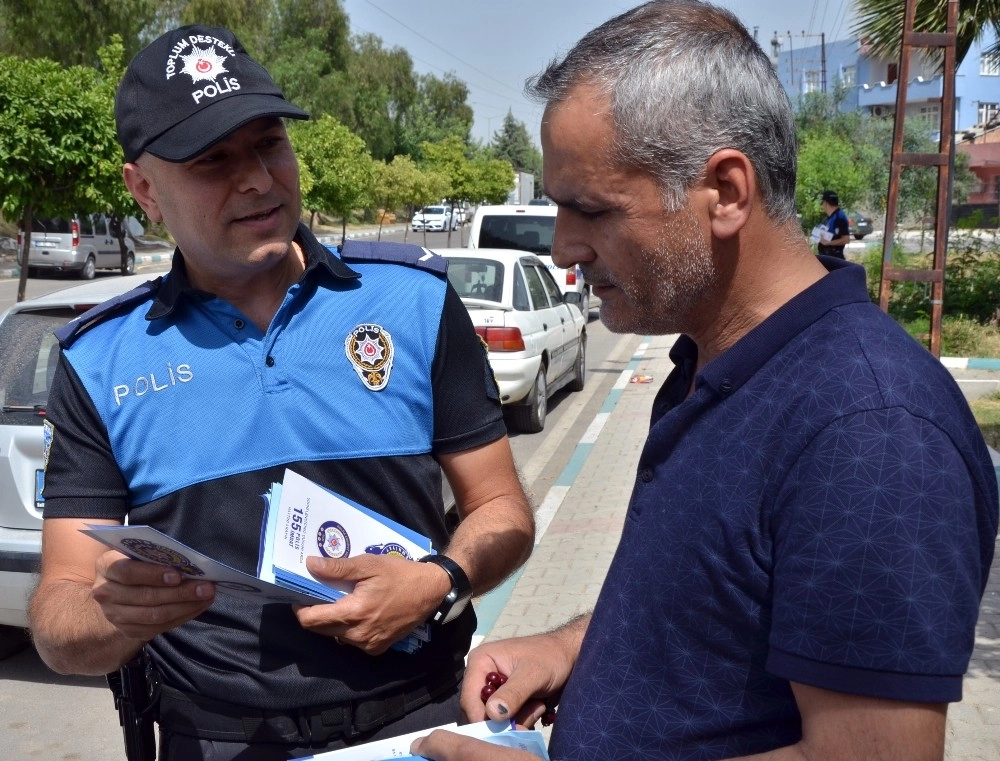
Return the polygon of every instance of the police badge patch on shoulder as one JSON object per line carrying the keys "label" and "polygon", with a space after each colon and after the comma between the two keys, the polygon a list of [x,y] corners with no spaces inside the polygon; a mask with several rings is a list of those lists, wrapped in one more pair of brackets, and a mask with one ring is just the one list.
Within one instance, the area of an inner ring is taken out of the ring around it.
{"label": "police badge patch on shoulder", "polygon": [[352,364],[359,377],[369,390],[379,391],[385,388],[389,380],[394,354],[391,336],[384,328],[376,324],[360,324],[350,331],[345,342],[345,349],[347,357]]}

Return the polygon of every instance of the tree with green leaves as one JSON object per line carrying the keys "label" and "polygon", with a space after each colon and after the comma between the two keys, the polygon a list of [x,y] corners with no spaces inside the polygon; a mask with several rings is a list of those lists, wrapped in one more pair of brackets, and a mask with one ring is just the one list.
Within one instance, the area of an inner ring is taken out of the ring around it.
{"label": "tree with green leaves", "polygon": [[[93,158],[95,162],[94,185],[103,202],[93,208],[107,211],[113,233],[119,242],[120,260],[120,272],[123,276],[129,273],[127,237],[130,233],[127,222],[129,218],[141,214],[141,210],[122,180],[123,155],[116,142],[108,151],[95,154]],[[114,34],[110,43],[99,50],[98,54],[102,65],[96,83],[96,96],[106,102],[107,117],[113,126],[114,99],[117,86],[125,71],[124,47],[119,37]]]}
{"label": "tree with green leaves", "polygon": [[[865,39],[877,56],[899,60],[904,22],[905,3],[900,0],[856,0],[854,4],[857,20],[852,32],[860,38]],[[961,63],[975,40],[979,38],[985,28],[992,27],[997,41],[987,52],[1000,56],[1000,0],[963,0],[959,5],[956,50],[956,63]],[[947,27],[948,0],[918,0],[915,11],[914,28],[916,32],[945,32]]]}
{"label": "tree with green leaves", "polygon": [[466,146],[469,142],[474,117],[472,108],[467,104],[468,86],[450,73],[441,78],[428,74],[417,76],[417,89],[415,98],[409,109],[402,116],[399,149],[411,155],[418,161],[423,160],[422,147],[423,143],[437,143],[453,137],[458,139]]}
{"label": "tree with green leaves", "polygon": [[297,123],[289,127],[289,135],[299,161],[303,192],[303,207],[310,212],[310,228],[314,223],[316,215],[321,212],[332,212],[342,217],[342,239],[346,237],[346,224],[352,210],[372,204],[375,176],[374,166],[363,140],[331,116],[325,115],[317,119]]}
{"label": "tree with green leaves", "polygon": [[0,52],[22,58],[48,58],[66,66],[81,65],[96,67],[99,62],[99,50],[117,34],[124,42],[126,55],[130,58],[146,43],[142,33],[156,20],[159,3],[154,0],[0,0]]}
{"label": "tree with green leaves", "polygon": [[[409,156],[397,155],[389,162],[376,161],[375,166],[374,198],[376,202],[386,211],[394,211],[406,207],[412,217],[414,201],[421,193],[420,189],[424,179],[421,175],[421,171],[413,160]],[[380,215],[378,236],[380,240],[383,221]]]}
{"label": "tree with green leaves", "polygon": [[507,161],[517,171],[522,171],[532,173],[534,177],[536,197],[540,195],[541,181],[542,158],[541,153],[531,140],[525,124],[514,117],[509,110],[500,129],[494,136],[490,145],[495,158]]}
{"label": "tree with green leaves", "polygon": [[466,184],[462,191],[465,200],[477,204],[504,204],[513,186],[513,172],[510,164],[504,160],[492,159],[482,156],[476,156],[469,163]]}
{"label": "tree with green leaves", "polygon": [[[799,150],[796,202],[806,231],[823,218],[818,195],[825,189],[837,190],[844,208],[861,208],[880,213],[886,212],[894,122],[855,111],[841,112],[837,109],[834,96],[812,93],[802,97],[795,117]],[[921,221],[935,205],[937,185],[936,169],[932,167],[909,167],[901,173],[897,208],[900,220]],[[904,125],[904,152],[936,152],[937,146],[930,136],[927,125],[920,120],[905,120]],[[967,157],[957,155],[953,176],[954,200],[966,197],[975,178],[969,173]]]}
{"label": "tree with green leaves", "polygon": [[526,171],[531,172],[536,170],[540,161],[540,153],[531,140],[525,124],[515,118],[509,109],[500,128],[494,135],[491,142],[492,149],[495,157],[508,160],[516,171]]}
{"label": "tree with green leaves", "polygon": [[[36,216],[67,216],[79,210],[89,211],[109,208],[113,176],[117,176],[120,187],[121,150],[116,137],[108,85],[94,68],[79,66],[66,67],[47,59],[21,59],[3,55],[0,59],[0,211],[9,219],[19,218],[25,234],[20,256],[23,263],[27,261],[32,220]],[[27,269],[24,265],[18,291],[18,301],[25,297]]]}

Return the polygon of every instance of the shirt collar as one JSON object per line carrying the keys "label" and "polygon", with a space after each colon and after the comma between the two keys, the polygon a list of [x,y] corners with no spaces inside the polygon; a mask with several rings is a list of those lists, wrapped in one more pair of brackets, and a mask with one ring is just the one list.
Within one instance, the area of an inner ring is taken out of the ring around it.
{"label": "shirt collar", "polygon": [[[205,301],[215,298],[214,294],[190,286],[182,253],[179,248],[175,248],[170,271],[159,288],[151,306],[146,315],[146,319],[150,321],[170,316],[180,301],[184,297]],[[296,232],[295,239],[302,247],[306,260],[306,267],[299,281],[320,276],[324,272],[339,280],[359,279],[360,274],[351,268],[316,238],[306,225],[300,223]]]}
{"label": "shirt collar", "polygon": [[[827,268],[828,274],[795,296],[706,366],[700,374],[705,383],[721,396],[728,396],[739,388],[767,362],[797,336],[833,309],[850,304],[871,302],[867,289],[865,269],[860,265],[831,257],[819,256],[818,260]],[[669,354],[679,368],[697,357],[697,347],[689,337],[682,335]]]}

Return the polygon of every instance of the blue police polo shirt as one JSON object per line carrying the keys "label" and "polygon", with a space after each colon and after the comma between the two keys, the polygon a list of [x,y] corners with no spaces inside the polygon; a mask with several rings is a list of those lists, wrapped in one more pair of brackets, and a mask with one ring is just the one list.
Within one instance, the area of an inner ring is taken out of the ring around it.
{"label": "blue police polo shirt", "polygon": [[800,719],[789,682],[799,682],[838,692],[933,703],[959,700],[997,531],[997,484],[988,451],[959,389],[942,364],[869,301],[862,267],[824,257],[829,274],[780,309],[702,370],[690,398],[685,398],[697,357],[694,342],[682,336],[671,355],[677,366],[658,395],[622,535],[577,662],[563,696],[550,747],[553,759],[720,759],[762,752],[800,740]]}
{"label": "blue police polo shirt", "polygon": [[[256,574],[266,493],[288,468],[430,538],[438,549],[449,543],[438,457],[497,440],[505,434],[501,407],[487,354],[460,299],[446,281],[444,260],[418,247],[350,245],[337,258],[302,225],[296,237],[307,257],[306,271],[289,289],[265,333],[230,303],[190,286],[179,251],[168,277],[92,311],[60,333],[63,349],[50,396],[48,415],[52,436],[46,471],[45,518],[111,519],[154,527],[240,571]],[[204,697],[264,709],[282,710],[384,696],[438,685],[461,673],[476,622],[471,606],[413,655],[392,650],[376,658],[301,628],[289,605],[257,603],[221,594],[203,615],[153,639],[148,646],[165,685]]]}

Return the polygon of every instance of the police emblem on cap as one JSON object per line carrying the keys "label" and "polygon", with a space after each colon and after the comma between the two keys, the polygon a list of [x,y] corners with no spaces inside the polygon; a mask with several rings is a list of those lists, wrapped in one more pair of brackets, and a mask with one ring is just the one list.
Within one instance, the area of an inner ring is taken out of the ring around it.
{"label": "police emblem on cap", "polygon": [[350,553],[350,538],[342,525],[334,521],[326,521],[319,527],[316,538],[318,549],[323,556],[331,558],[339,558],[348,557]]}
{"label": "police emblem on cap", "polygon": [[393,360],[394,353],[391,336],[384,328],[375,324],[360,324],[349,333],[345,342],[345,352],[361,380],[369,390],[379,391],[385,388],[388,382]]}

